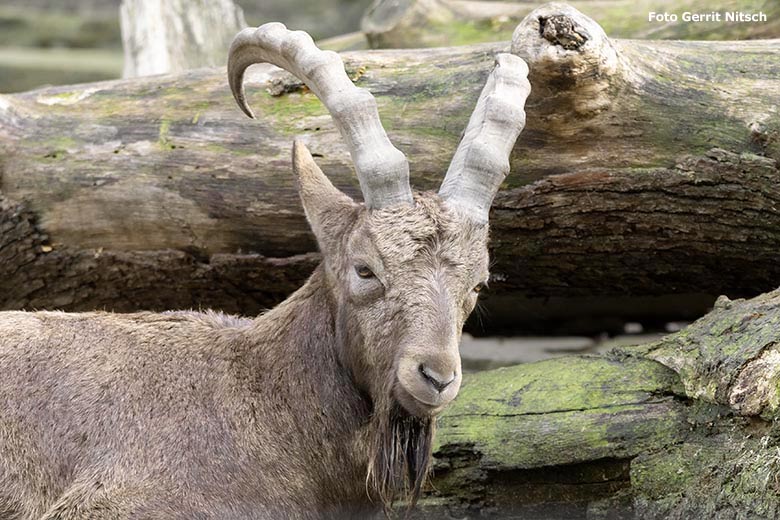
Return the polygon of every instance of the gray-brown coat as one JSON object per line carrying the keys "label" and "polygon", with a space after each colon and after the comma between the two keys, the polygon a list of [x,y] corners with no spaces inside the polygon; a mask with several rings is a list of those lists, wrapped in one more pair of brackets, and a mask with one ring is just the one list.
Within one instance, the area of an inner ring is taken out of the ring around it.
{"label": "gray-brown coat", "polygon": [[[260,58],[283,64],[301,76],[333,112],[357,164],[367,204],[356,203],[331,185],[301,141],[294,144],[293,165],[303,206],[324,258],[307,283],[278,307],[252,320],[205,312],[114,314],[108,313],[0,312],[0,519],[213,518],[217,519],[362,518],[401,497],[415,501],[427,473],[435,416],[456,396],[462,378],[458,348],[462,326],[488,276],[487,209],[506,169],[502,166],[523,121],[513,121],[528,92],[523,63],[504,56],[491,76],[440,193],[412,194],[408,184],[408,163],[384,136],[372,96],[351,86],[331,55],[318,50],[304,33],[291,33],[278,23],[240,33],[231,51],[230,80],[239,103],[245,110],[241,81],[244,69]],[[484,186],[475,180],[474,172],[490,174]],[[498,131],[510,125],[509,138]]]}

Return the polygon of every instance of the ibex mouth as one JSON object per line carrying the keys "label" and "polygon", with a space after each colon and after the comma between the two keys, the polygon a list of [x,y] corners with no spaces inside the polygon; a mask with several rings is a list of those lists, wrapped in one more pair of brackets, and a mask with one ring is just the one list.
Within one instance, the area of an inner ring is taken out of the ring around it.
{"label": "ibex mouth", "polygon": [[408,413],[413,416],[423,418],[436,416],[445,408],[449,401],[442,403],[434,403],[426,402],[416,398],[400,384],[397,384],[394,391],[394,396],[399,405]]}
{"label": "ibex mouth", "polygon": [[438,414],[455,398],[459,390],[461,382],[460,357],[454,356],[426,356],[422,363],[420,356],[411,356],[401,360],[396,372],[397,382],[394,388],[395,399],[410,413],[420,417],[430,417]]}

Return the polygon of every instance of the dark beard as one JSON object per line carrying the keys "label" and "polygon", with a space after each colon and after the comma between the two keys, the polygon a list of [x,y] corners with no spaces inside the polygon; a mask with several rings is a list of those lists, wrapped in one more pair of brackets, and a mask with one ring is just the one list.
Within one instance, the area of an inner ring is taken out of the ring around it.
{"label": "dark beard", "polygon": [[433,437],[435,428],[435,419],[431,417],[422,418],[411,415],[394,401],[387,411],[375,410],[374,421],[374,439],[368,470],[367,483],[371,496],[376,496],[381,500],[385,513],[388,517],[394,503],[398,500],[408,503],[407,513],[416,505],[429,472]]}

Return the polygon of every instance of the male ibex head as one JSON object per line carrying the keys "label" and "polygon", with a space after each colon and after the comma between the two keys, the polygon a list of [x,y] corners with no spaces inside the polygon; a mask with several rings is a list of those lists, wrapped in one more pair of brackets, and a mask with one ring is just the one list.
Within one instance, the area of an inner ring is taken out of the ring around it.
{"label": "male ibex head", "polygon": [[401,487],[416,497],[426,473],[432,433],[432,420],[458,393],[462,376],[459,345],[463,324],[476,305],[478,293],[488,283],[488,213],[495,194],[509,170],[508,156],[525,122],[524,102],[530,90],[525,62],[510,53],[499,55],[438,193],[412,193],[409,182],[409,165],[405,155],[391,144],[381,124],[375,99],[367,90],[353,86],[337,53],[317,49],[308,33],[288,31],[281,23],[269,23],[257,29],[246,29],[237,36],[230,50],[228,72],[232,92],[242,110],[253,118],[245,97],[243,83],[244,72],[252,63],[269,62],[287,70],[301,79],[329,110],[352,156],[365,203],[357,203],[334,187],[313,160],[304,143],[296,141],[293,148],[293,166],[304,211],[323,255],[327,289],[336,309],[336,328],[342,365],[350,371],[355,384],[371,400],[374,418],[380,431],[370,458],[369,477],[386,502]]}
{"label": "male ibex head", "polygon": [[412,193],[405,156],[390,143],[380,123],[374,97],[351,84],[336,53],[320,52],[305,33],[288,31],[279,23],[239,33],[229,55],[229,77],[234,96],[248,114],[241,85],[244,71],[252,63],[268,60],[297,74],[328,107],[352,155],[366,202],[356,203],[331,185],[300,141],[293,146],[293,165],[304,210],[325,258],[304,286],[276,308],[251,320],[207,312],[134,313],[0,312],[0,518],[152,518],[275,519],[363,518],[401,497],[414,505],[428,471],[434,417],[456,396],[462,377],[458,346],[462,327],[488,277],[487,218],[492,199],[508,170],[508,154],[524,122],[523,104],[529,90],[524,62],[512,55],[500,55],[438,193]]}

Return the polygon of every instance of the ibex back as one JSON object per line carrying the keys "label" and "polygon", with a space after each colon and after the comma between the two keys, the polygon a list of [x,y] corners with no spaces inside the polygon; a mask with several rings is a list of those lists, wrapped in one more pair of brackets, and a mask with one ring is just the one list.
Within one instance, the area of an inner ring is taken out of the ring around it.
{"label": "ibex back", "polygon": [[241,31],[230,50],[228,72],[231,88],[241,108],[251,116],[243,95],[243,71],[254,62],[271,62],[296,74],[327,105],[352,155],[365,201],[358,204],[331,185],[300,140],[293,146],[293,167],[305,213],[324,258],[305,285],[272,311],[250,320],[206,312],[115,314],[110,313],[0,312],[0,519],[62,519],[179,518],[250,519],[363,517],[399,500],[415,503],[427,474],[435,417],[456,395],[462,380],[458,344],[462,327],[488,277],[487,220],[490,204],[508,169],[508,155],[524,123],[524,103],[530,89],[525,64],[516,56],[500,54],[439,192],[412,194],[406,157],[390,143],[381,125],[373,96],[348,80],[338,55],[318,50],[306,33],[289,31],[279,23]]}

